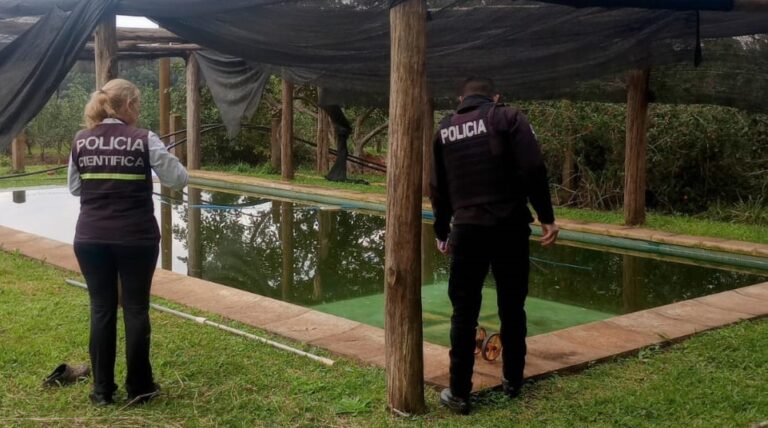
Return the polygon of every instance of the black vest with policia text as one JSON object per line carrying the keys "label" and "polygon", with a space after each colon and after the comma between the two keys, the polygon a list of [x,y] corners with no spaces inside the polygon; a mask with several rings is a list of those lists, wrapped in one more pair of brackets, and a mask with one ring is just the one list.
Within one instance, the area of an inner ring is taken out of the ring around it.
{"label": "black vest with policia text", "polygon": [[149,131],[132,127],[121,123],[101,124],[90,130],[83,130],[76,135],[72,150],[72,158],[82,180],[81,193],[81,209],[76,229],[75,242],[122,244],[156,244],[160,238],[152,198],[153,185],[149,158]]}
{"label": "black vest with policia text", "polygon": [[441,145],[451,204],[454,211],[464,208],[485,204],[519,202],[525,207],[525,194],[521,190],[519,177],[510,154],[511,150],[504,147],[509,144],[506,129],[502,129],[495,113],[506,107],[490,102],[464,113],[456,113],[443,119],[438,132],[439,141]]}

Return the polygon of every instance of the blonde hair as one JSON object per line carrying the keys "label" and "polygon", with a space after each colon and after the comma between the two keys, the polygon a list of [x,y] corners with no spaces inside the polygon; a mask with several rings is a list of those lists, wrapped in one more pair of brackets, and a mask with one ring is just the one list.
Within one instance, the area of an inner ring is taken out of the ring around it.
{"label": "blonde hair", "polygon": [[132,83],[123,79],[114,79],[105,84],[102,88],[92,93],[90,99],[85,108],[84,113],[84,119],[86,128],[91,129],[100,124],[104,119],[111,118],[117,118],[119,113],[130,101],[139,99],[140,95],[139,89]]}

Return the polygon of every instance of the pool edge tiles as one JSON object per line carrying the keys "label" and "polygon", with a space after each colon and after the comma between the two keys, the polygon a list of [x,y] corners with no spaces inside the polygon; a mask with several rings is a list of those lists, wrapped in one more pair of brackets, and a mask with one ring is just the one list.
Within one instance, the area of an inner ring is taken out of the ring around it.
{"label": "pool edge tiles", "polygon": [[[768,281],[758,284],[576,326],[528,338],[526,378],[535,378],[558,372],[577,370],[593,363],[628,354],[649,346],[682,340],[693,334],[748,319],[768,317]],[[158,269],[152,289],[153,295],[215,314],[301,342],[325,349],[337,355],[380,367],[384,366],[384,330],[361,323],[200,279]],[[71,245],[0,226],[0,249],[9,252],[17,251],[24,255],[73,272],[79,272]],[[448,383],[448,347],[424,342],[425,382],[438,387],[445,387]],[[478,358],[475,368],[474,383],[476,390],[499,386],[501,374],[501,361],[488,362]]]}

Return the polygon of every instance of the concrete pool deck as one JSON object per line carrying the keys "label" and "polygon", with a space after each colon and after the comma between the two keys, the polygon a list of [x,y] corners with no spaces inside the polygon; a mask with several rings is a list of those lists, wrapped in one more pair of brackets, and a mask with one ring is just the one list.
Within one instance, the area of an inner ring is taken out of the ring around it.
{"label": "concrete pool deck", "polygon": [[[633,352],[645,347],[678,341],[697,333],[741,321],[768,316],[768,282],[759,284],[577,326],[528,338],[528,349],[525,376],[531,378],[582,368],[597,362]],[[321,348],[341,356],[380,367],[384,366],[384,330],[274,299],[184,275],[157,269],[152,290],[152,295],[215,314],[300,342]],[[21,254],[79,274],[79,268],[71,245],[0,226],[0,249]],[[430,343],[424,343],[424,373],[426,382],[436,386],[448,386],[448,348]],[[499,386],[501,373],[501,359],[491,363],[477,358],[474,380],[475,390]]]}

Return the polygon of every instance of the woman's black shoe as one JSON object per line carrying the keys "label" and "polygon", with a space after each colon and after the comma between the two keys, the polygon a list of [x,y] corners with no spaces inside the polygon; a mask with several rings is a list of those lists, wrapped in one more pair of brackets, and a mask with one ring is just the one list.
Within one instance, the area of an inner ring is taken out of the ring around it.
{"label": "woman's black shoe", "polygon": [[458,397],[453,395],[450,388],[444,388],[440,394],[440,400],[441,404],[455,412],[464,415],[470,414],[471,407],[468,398],[464,398]]}
{"label": "woman's black shoe", "polygon": [[89,395],[90,400],[94,405],[99,406],[105,406],[115,404],[111,395],[106,395],[99,393],[92,392]]}

